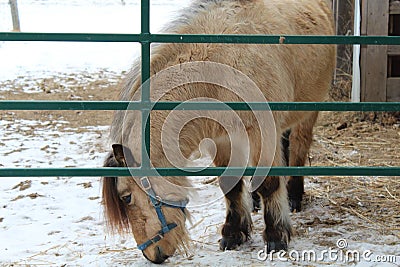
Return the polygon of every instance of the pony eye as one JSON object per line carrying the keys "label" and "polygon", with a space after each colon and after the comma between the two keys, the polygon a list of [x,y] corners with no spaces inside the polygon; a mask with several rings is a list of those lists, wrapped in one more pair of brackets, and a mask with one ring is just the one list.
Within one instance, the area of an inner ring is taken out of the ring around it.
{"label": "pony eye", "polygon": [[130,205],[131,199],[131,194],[121,197],[121,199],[124,203],[128,205],[129,203]]}

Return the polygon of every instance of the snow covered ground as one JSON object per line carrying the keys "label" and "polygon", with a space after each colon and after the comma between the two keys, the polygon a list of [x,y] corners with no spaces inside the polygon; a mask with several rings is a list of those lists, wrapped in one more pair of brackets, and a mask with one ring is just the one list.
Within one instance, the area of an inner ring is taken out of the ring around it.
{"label": "snow covered ground", "polygon": [[[151,266],[142,256],[131,236],[113,237],[106,233],[100,198],[100,178],[74,177],[36,178],[1,178],[0,189],[0,266]],[[0,167],[92,167],[101,166],[108,147],[107,138],[107,126],[90,125],[78,126],[64,119],[51,119],[19,118],[8,112],[0,111]],[[109,83],[116,84],[114,74],[127,70],[140,49],[137,44],[87,43],[58,43],[0,42],[0,83],[9,80],[20,88],[19,92],[11,86],[0,87],[1,98],[10,97],[10,93],[23,94],[49,93],[37,88],[37,80],[68,73],[94,73],[107,69]],[[261,234],[263,227],[261,214],[253,214],[254,232],[252,240],[236,251],[221,252],[218,248],[219,230],[225,216],[224,206],[219,188],[214,184],[203,183],[211,178],[193,178],[198,189],[198,198],[192,200],[193,225],[188,224],[193,242],[193,255],[186,257],[177,255],[167,260],[167,266],[299,266],[348,266],[349,261],[326,257],[310,261],[289,259],[286,255],[282,260],[260,259],[264,246]],[[357,217],[327,208],[323,202],[310,196],[304,212],[292,215],[295,235],[288,249],[297,251],[314,250],[319,257],[324,250],[337,250],[339,255],[348,250],[356,250],[362,253],[371,251],[370,260],[362,259],[357,266],[400,266],[400,248],[399,237],[391,233],[383,233],[370,227]],[[119,0],[69,0],[18,0],[22,31],[39,32],[92,32],[137,33],[139,29],[139,0],[124,0],[125,5]],[[151,27],[153,32],[157,32],[173,13],[189,1],[152,0],[151,10],[152,14]],[[324,187],[317,178],[311,177],[306,183],[307,191]],[[396,263],[379,262],[377,256],[386,256],[397,255]],[[0,19],[0,32],[11,29],[11,20]],[[0,0],[0,16],[8,12],[8,0]],[[349,242],[345,250],[338,250],[337,240]],[[71,84],[63,84],[63,90],[69,90]],[[51,93],[58,93],[61,88],[55,88]]]}

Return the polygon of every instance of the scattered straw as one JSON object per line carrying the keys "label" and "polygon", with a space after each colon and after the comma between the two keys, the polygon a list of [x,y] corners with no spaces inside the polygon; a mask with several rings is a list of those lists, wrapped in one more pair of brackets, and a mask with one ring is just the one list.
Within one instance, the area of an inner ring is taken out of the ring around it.
{"label": "scattered straw", "polygon": [[190,227],[189,230],[191,230],[195,228],[204,221],[205,217],[202,217],[202,218]]}
{"label": "scattered straw", "polygon": [[[317,126],[314,131],[314,142],[310,153],[312,166],[400,166],[400,144],[399,140],[400,124],[396,124],[389,126],[363,121],[361,113],[351,112],[322,112]],[[374,229],[386,234],[392,234],[400,238],[400,176],[390,177],[339,177],[334,176],[311,178],[317,185],[311,184],[312,188],[306,194],[322,201],[326,200],[323,205],[327,205],[341,213],[346,212],[359,218],[363,223],[363,227]],[[337,131],[337,125],[341,125],[347,122],[347,127]]]}

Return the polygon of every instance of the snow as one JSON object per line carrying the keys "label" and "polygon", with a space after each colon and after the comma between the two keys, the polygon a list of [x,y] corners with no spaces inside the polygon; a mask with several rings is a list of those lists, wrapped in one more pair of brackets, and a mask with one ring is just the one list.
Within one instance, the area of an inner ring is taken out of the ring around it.
{"label": "snow", "polygon": [[[93,146],[93,140],[105,143],[106,129],[109,127],[97,127],[94,129],[87,129],[91,132],[81,132],[79,135],[75,134],[76,129],[67,129],[63,131],[58,130],[59,126],[68,122],[60,121],[53,125],[50,121],[17,120],[13,122],[7,121],[2,121],[0,125],[4,130],[2,135],[0,151],[4,156],[0,166],[27,167],[65,167],[69,166],[84,167],[93,163],[87,161],[88,155],[76,152],[81,151],[92,151],[91,146]],[[89,155],[89,159],[93,161],[104,158],[105,153],[98,155]],[[67,155],[80,155],[77,157],[72,158]]]}
{"label": "snow", "polygon": [[[76,43],[54,42],[0,42],[0,80],[13,79],[19,75],[50,74],[54,73],[71,72],[78,69],[92,72],[100,68],[106,68],[111,71],[121,72],[128,69],[133,61],[139,54],[140,45],[136,43]],[[140,0],[124,0],[125,5],[121,4],[120,0],[101,1],[97,0],[67,1],[47,1],[19,0],[18,2],[21,31],[28,32],[58,32],[91,33],[140,33]],[[151,14],[150,25],[151,32],[157,33],[160,29],[174,14],[180,8],[188,4],[189,0],[172,1],[156,0],[151,3],[150,10]],[[8,0],[0,0],[0,16],[9,10]],[[0,31],[7,31],[12,29],[11,18],[5,23],[0,25]]]}
{"label": "snow", "polygon": [[[152,266],[142,256],[131,236],[111,236],[106,231],[100,200],[100,178],[74,177],[0,178],[0,265],[5,266]],[[69,127],[69,121],[46,121],[18,119],[14,120],[0,120],[0,167],[92,167],[101,166],[107,149],[107,126],[93,126],[77,128]],[[80,72],[94,72],[105,69],[117,73],[127,70],[139,51],[139,45],[130,43],[88,43],[0,42],[0,81],[13,80],[26,84],[24,92],[38,93],[37,84],[30,84],[30,77],[41,79]],[[262,238],[263,220],[261,214],[252,214],[255,229],[252,239],[237,250],[221,252],[218,248],[219,230],[225,218],[224,202],[219,188],[214,184],[202,184],[208,177],[193,178],[197,189],[198,197],[191,200],[190,209],[194,224],[187,224],[193,240],[193,256],[187,257],[176,255],[167,260],[166,265],[211,266],[299,266],[326,266],[329,262],[264,261],[257,259],[257,253],[265,247]],[[118,0],[65,0],[18,0],[22,30],[32,32],[90,32],[135,33],[139,32],[139,0],[125,0],[125,6]],[[373,230],[358,228],[359,220],[348,215],[339,215],[315,203],[301,213],[292,215],[295,230],[309,224],[305,233],[295,235],[289,249],[322,251],[335,246],[336,240],[344,237],[349,243],[349,249],[370,250],[376,255],[398,255],[400,250],[398,239],[392,235],[385,235]],[[153,0],[151,7],[151,30],[156,33],[177,9],[187,4],[189,0],[181,1]],[[396,264],[361,261],[357,266],[395,266],[400,260],[398,256]],[[0,16],[8,9],[8,0],[0,0]],[[338,223],[325,228],[311,222],[316,218],[327,224]],[[306,185],[307,189],[320,186],[311,178]],[[0,23],[0,31],[10,30],[10,21],[6,24]],[[333,266],[348,266],[346,262],[330,262]],[[14,88],[0,88],[9,91]],[[321,240],[327,242],[323,246]]]}

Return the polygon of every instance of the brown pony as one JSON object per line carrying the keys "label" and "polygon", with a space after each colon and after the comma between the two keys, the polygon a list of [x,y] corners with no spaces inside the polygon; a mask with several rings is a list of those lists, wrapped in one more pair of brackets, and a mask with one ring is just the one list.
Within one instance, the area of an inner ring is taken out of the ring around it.
{"label": "brown pony", "polygon": [[[152,102],[163,101],[264,102],[293,101],[304,102],[325,100],[330,85],[335,64],[335,45],[329,45],[195,44],[160,44],[152,47],[150,93]],[[318,112],[225,111],[153,111],[150,117],[150,158],[152,167],[184,167],[190,165],[190,158],[210,155],[216,167],[283,166],[286,157],[290,166],[303,166],[313,137],[312,130]],[[155,263],[161,263],[176,252],[187,252],[189,248],[189,239],[185,223],[190,214],[186,208],[191,191],[191,183],[187,177],[133,177],[104,177],[103,182],[103,198],[108,226],[117,232],[124,233],[131,230],[138,245],[147,259]],[[181,16],[168,27],[164,32],[179,34],[247,34],[330,35],[334,34],[331,12],[324,0],[196,0],[190,7],[183,10]],[[261,198],[265,224],[263,235],[269,251],[287,249],[291,234],[290,210],[300,210],[303,191],[303,177],[279,177],[256,175],[251,179],[251,192]],[[249,189],[243,176],[222,175],[218,180],[226,201],[226,219],[221,231],[222,237],[219,245],[222,250],[235,248],[249,239],[252,228]],[[141,162],[141,111],[117,111],[111,127],[111,140],[114,145],[104,164],[109,167],[138,167]],[[121,100],[140,101],[141,83],[139,59],[130,73],[120,95]],[[290,129],[290,136],[283,143],[289,148],[284,154],[281,140],[284,132]]]}

